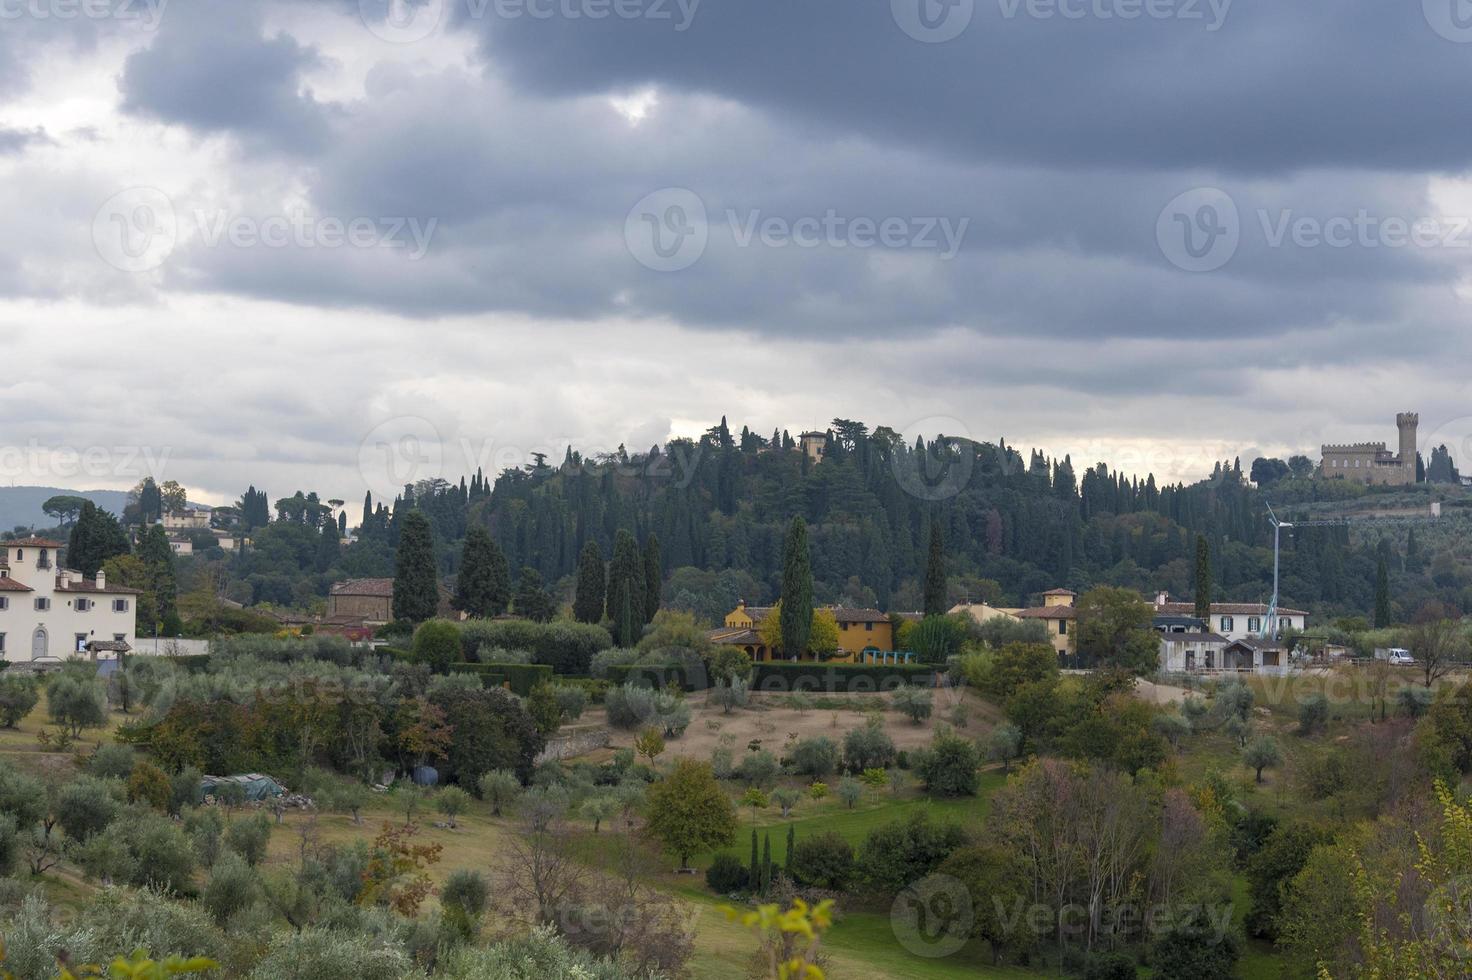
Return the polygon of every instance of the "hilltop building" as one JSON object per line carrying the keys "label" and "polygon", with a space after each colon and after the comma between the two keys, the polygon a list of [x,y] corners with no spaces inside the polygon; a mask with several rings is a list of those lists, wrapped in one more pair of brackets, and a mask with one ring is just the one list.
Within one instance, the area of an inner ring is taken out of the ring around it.
{"label": "hilltop building", "polygon": [[1418,413],[1404,412],[1395,416],[1399,435],[1398,452],[1392,453],[1383,442],[1336,445],[1326,444],[1322,446],[1322,457],[1318,474],[1320,478],[1351,480],[1369,485],[1390,486],[1414,484],[1417,480],[1417,439]]}
{"label": "hilltop building", "polygon": [[38,537],[0,543],[0,657],[7,661],[58,664],[70,656],[127,653],[135,643],[135,603],[140,590],[108,584],[102,571],[91,580],[59,563],[63,543]]}
{"label": "hilltop building", "polygon": [[1076,610],[1074,604],[1077,594],[1067,589],[1059,588],[1042,593],[1042,605],[1022,609],[1015,612],[1015,618],[1022,620],[1041,620],[1047,625],[1048,640],[1060,657],[1066,656],[1073,651],[1073,624],[1076,618]]}

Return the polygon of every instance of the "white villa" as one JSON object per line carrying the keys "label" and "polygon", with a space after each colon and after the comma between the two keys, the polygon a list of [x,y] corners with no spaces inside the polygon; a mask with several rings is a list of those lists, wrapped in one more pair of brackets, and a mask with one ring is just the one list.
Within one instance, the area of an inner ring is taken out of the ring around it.
{"label": "white villa", "polygon": [[59,556],[64,544],[44,539],[30,538],[0,543],[0,657],[10,662],[60,662],[79,653],[91,654],[125,652],[135,644],[136,589],[108,585],[102,571],[92,580],[60,565]]}
{"label": "white villa", "polygon": [[[1261,637],[1265,625],[1273,635],[1280,635],[1287,630],[1301,631],[1306,627],[1307,612],[1299,609],[1278,608],[1275,623],[1267,623],[1269,606],[1258,603],[1214,603],[1210,603],[1210,615],[1206,622],[1206,628],[1230,641],[1244,640]],[[1154,602],[1156,616],[1193,617],[1196,611],[1193,603],[1172,601],[1167,593],[1159,593]]]}

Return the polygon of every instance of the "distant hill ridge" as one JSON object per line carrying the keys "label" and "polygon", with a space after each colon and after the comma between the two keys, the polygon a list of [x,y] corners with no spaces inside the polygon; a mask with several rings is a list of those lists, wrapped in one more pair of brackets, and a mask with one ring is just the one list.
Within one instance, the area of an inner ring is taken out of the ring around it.
{"label": "distant hill ridge", "polygon": [[86,498],[101,508],[120,516],[128,501],[128,491],[94,490],[86,491],[52,487],[16,486],[12,487],[0,487],[0,531],[10,531],[18,527],[55,528],[55,520],[44,513],[42,507],[45,501],[57,495],[70,495]]}

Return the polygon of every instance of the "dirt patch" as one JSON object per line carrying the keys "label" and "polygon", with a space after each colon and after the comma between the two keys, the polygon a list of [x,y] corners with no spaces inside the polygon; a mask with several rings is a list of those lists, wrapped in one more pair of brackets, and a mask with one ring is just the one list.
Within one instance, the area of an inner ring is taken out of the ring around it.
{"label": "dirt patch", "polygon": [[[689,696],[693,722],[682,737],[668,740],[665,756],[681,756],[706,760],[727,734],[733,751],[743,752],[753,740],[760,740],[762,747],[780,755],[787,743],[822,734],[840,743],[847,732],[865,724],[873,711],[880,711],[885,729],[900,750],[911,750],[930,743],[938,724],[948,724],[961,734],[972,737],[984,735],[1002,718],[998,709],[972,693],[950,690],[934,692],[934,710],[930,719],[918,725],[888,706],[887,694],[840,695],[843,707],[823,706],[823,695],[814,696],[815,706],[804,711],[780,704],[787,695],[753,693],[749,707],[724,714],[721,708],[708,705],[706,692]],[[631,747],[637,732],[613,729],[611,748]],[[964,707],[968,719],[962,728],[952,718],[953,709],[958,704]],[[602,710],[595,707],[589,714],[601,721]]]}
{"label": "dirt patch", "polygon": [[1189,697],[1202,697],[1199,691],[1194,692],[1182,687],[1157,683],[1141,678],[1136,681],[1135,693],[1142,700],[1158,705],[1165,705],[1175,702],[1182,702]]}

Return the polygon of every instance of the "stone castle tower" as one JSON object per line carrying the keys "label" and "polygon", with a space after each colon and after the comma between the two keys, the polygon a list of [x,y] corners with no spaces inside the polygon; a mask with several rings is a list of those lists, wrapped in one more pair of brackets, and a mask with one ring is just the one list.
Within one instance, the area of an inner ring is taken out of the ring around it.
{"label": "stone castle tower", "polygon": [[1419,417],[1416,412],[1403,412],[1396,415],[1398,434],[1397,452],[1391,452],[1383,442],[1337,445],[1327,444],[1322,447],[1322,459],[1317,475],[1321,478],[1346,479],[1373,485],[1413,485],[1417,479],[1417,432]]}
{"label": "stone castle tower", "polygon": [[1419,417],[1417,412],[1403,412],[1397,414],[1396,421],[1399,434],[1399,450],[1398,455],[1401,466],[1411,468],[1411,483],[1415,478],[1415,468],[1417,456],[1417,432]]}

